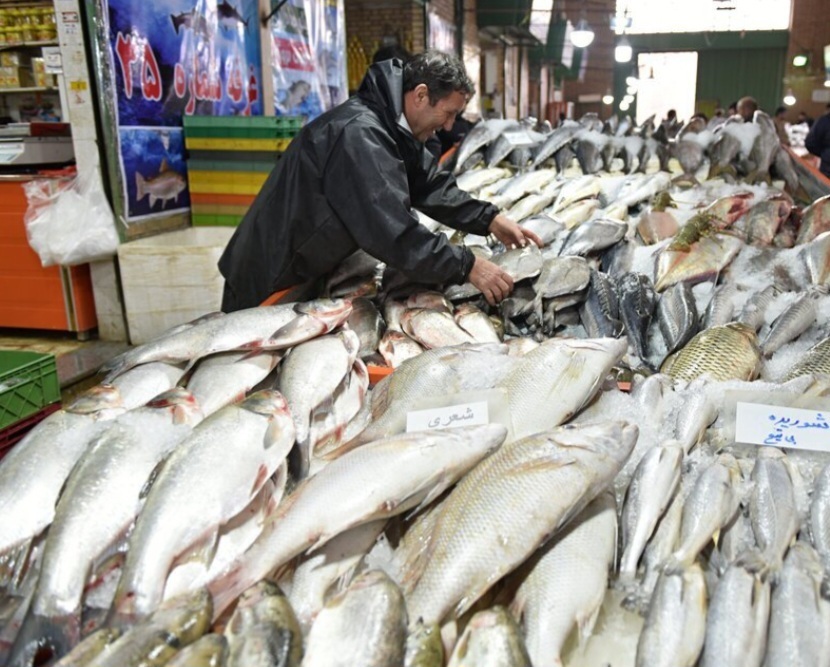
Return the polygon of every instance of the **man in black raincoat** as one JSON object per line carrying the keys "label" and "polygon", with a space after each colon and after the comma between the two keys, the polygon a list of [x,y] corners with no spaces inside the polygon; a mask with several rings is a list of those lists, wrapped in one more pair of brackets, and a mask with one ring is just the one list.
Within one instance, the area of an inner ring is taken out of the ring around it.
{"label": "man in black raincoat", "polygon": [[541,239],[503,215],[492,205],[472,198],[458,188],[452,174],[438,170],[434,158],[424,148],[424,142],[439,128],[449,129],[474,90],[459,58],[435,50],[414,56],[405,65],[396,59],[372,64],[356,95],[304,127],[275,166],[220,258],[219,268],[225,280],[222,310],[226,312],[257,306],[273,293],[328,274],[358,247],[418,282],[441,284],[473,282],[492,305],[506,297],[513,288],[512,278],[493,263],[477,257],[466,247],[449,245],[445,235],[432,233],[418,221],[412,207],[455,229],[480,235],[492,234],[508,247],[534,242],[542,246]]}

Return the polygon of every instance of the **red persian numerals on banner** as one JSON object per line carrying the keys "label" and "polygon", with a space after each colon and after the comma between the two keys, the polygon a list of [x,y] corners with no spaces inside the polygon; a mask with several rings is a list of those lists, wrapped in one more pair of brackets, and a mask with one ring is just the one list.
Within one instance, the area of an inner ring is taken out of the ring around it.
{"label": "red persian numerals on banner", "polygon": [[315,68],[309,44],[296,40],[292,40],[279,37],[273,37],[273,44],[278,55],[281,68],[295,70],[311,71]]}
{"label": "red persian numerals on banner", "polygon": [[[120,64],[124,83],[125,96],[130,99],[133,93],[133,66],[139,63],[141,74],[141,94],[146,100],[160,101],[162,94],[162,83],[157,60],[147,40],[133,33],[125,35],[119,31],[116,38],[115,51]],[[190,95],[185,110],[185,114],[192,115],[195,111],[196,100],[220,101],[222,97],[222,85],[214,57],[209,58],[206,68],[194,52],[192,59],[191,73],[188,81],[188,73],[181,62],[175,64],[173,85],[175,95],[182,100],[189,90]],[[227,92],[230,99],[237,104],[244,96],[243,72],[238,58],[234,58],[226,64],[229,69],[227,80]]]}

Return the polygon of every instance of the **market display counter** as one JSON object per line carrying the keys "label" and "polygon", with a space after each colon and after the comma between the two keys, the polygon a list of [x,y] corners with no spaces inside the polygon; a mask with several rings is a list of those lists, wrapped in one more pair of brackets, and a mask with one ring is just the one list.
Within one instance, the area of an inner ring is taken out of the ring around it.
{"label": "market display counter", "polygon": [[36,177],[30,176],[6,175],[0,177],[0,277],[0,327],[43,329],[76,332],[82,335],[96,327],[97,323],[89,266],[65,267],[43,267],[38,256],[28,244],[24,221],[27,203],[22,184]]}

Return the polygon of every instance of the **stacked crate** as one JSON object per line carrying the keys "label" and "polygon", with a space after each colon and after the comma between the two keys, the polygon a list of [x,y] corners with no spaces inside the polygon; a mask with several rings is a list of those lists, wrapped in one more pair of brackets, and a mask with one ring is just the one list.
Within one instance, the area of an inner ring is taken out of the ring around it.
{"label": "stacked crate", "polygon": [[199,116],[185,116],[184,127],[192,221],[193,226],[236,226],[241,220],[278,159],[302,126],[304,117],[283,116],[259,117],[225,116],[221,117]]}
{"label": "stacked crate", "polygon": [[25,351],[0,350],[0,459],[38,423],[51,413],[59,409],[61,396],[55,357],[51,355]]}

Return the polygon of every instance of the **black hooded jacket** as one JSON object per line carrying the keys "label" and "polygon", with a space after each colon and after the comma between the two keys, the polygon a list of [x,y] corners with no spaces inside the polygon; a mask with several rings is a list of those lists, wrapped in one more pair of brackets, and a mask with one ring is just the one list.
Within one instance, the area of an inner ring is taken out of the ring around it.
{"label": "black hooded jacket", "polygon": [[440,284],[465,282],[475,260],[469,249],[449,244],[444,234],[433,234],[420,224],[410,207],[415,207],[437,220],[459,230],[484,235],[498,211],[493,205],[474,199],[458,188],[452,174],[438,170],[435,160],[413,135],[398,124],[403,105],[401,62],[393,59],[372,65],[356,95],[304,127],[275,166],[219,259],[219,268],[226,281],[223,310],[228,311],[257,306],[272,293],[326,275],[358,247],[417,281]]}

